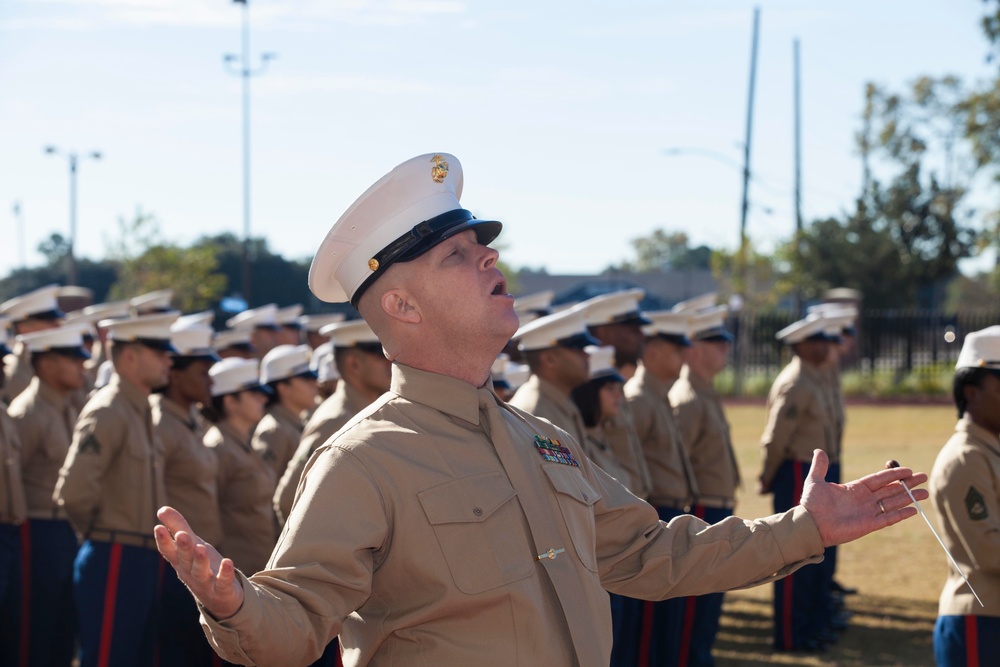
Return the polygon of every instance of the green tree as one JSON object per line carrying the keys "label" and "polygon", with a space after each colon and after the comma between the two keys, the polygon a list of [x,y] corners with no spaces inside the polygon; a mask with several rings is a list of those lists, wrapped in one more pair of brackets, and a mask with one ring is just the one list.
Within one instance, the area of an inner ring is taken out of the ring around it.
{"label": "green tree", "polygon": [[153,215],[138,210],[133,220],[119,219],[119,234],[114,242],[108,245],[108,254],[117,265],[117,280],[109,291],[109,299],[123,299],[154,290],[169,288],[174,290],[174,306],[185,312],[203,310],[214,306],[226,289],[226,276],[217,272],[218,262],[215,248],[210,245],[183,247],[164,241],[160,235],[158,222]]}
{"label": "green tree", "polygon": [[659,227],[649,235],[630,240],[635,254],[635,259],[622,262],[618,269],[628,271],[655,271],[667,269],[683,270],[688,269],[710,269],[711,251],[706,245],[691,249],[688,235],[683,232],[669,232]]}

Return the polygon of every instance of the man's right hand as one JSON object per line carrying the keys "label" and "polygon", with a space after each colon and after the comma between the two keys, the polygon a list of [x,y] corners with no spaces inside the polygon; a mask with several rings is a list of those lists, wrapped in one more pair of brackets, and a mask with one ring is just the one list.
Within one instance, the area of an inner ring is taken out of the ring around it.
{"label": "man's right hand", "polygon": [[244,599],[244,592],[239,580],[235,575],[235,567],[232,560],[222,557],[214,547],[194,534],[184,517],[172,507],[164,506],[156,513],[162,524],[153,528],[158,550],[175,569],[180,579],[214,618],[221,621],[233,616],[240,608]]}

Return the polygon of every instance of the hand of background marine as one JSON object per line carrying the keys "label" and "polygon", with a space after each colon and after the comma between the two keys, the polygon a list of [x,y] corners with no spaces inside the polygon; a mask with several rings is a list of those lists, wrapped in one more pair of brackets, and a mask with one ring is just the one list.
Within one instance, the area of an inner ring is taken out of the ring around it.
{"label": "hand of background marine", "polygon": [[222,557],[216,549],[196,535],[182,515],[177,510],[165,505],[156,513],[162,524],[155,527],[154,532],[158,550],[175,569],[179,577],[205,609],[217,620],[223,620],[235,614],[240,608],[244,599],[244,590],[235,575],[235,568],[232,560]]}
{"label": "hand of background marine", "polygon": [[809,511],[817,526],[825,547],[848,542],[916,515],[917,511],[899,481],[904,480],[918,501],[929,497],[927,490],[914,488],[928,480],[925,473],[914,474],[909,468],[895,468],[874,473],[844,484],[832,484],[824,481],[829,462],[826,452],[814,450],[812,463],[803,490],[801,505]]}

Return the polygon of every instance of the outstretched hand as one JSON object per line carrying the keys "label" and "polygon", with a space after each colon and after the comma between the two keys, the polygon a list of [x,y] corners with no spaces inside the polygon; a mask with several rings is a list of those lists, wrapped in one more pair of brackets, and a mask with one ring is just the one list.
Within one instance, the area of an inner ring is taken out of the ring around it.
{"label": "outstretched hand", "polygon": [[914,488],[928,480],[925,473],[914,473],[908,468],[894,468],[880,471],[844,484],[829,483],[824,481],[829,464],[828,454],[820,450],[814,450],[812,463],[805,483],[800,504],[807,509],[817,525],[824,545],[828,547],[848,542],[916,515],[918,510],[911,506],[911,500],[900,482],[904,481],[918,501],[929,497],[927,490]]}
{"label": "outstretched hand", "polygon": [[222,557],[216,549],[196,535],[182,515],[172,507],[164,506],[158,510],[157,516],[163,523],[153,528],[158,550],[175,569],[179,578],[191,591],[200,603],[218,620],[223,620],[235,614],[243,604],[244,590],[235,575],[235,567],[232,560]]}

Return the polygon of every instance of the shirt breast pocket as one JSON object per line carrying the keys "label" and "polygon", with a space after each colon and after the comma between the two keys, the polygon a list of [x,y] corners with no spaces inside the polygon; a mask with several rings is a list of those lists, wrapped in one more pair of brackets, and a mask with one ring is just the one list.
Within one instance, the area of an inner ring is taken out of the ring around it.
{"label": "shirt breast pocket", "polygon": [[477,594],[533,575],[531,550],[525,530],[525,525],[515,492],[504,474],[497,472],[461,478],[417,493],[419,501],[436,537],[456,586],[464,594]]}
{"label": "shirt breast pocket", "polygon": [[598,570],[596,554],[596,531],[593,505],[602,498],[584,476],[576,467],[555,464],[541,466],[554,490],[560,510],[578,556],[586,568],[594,572]]}

